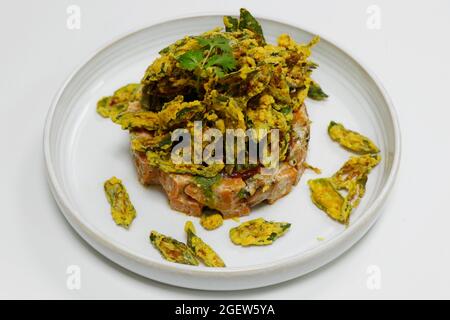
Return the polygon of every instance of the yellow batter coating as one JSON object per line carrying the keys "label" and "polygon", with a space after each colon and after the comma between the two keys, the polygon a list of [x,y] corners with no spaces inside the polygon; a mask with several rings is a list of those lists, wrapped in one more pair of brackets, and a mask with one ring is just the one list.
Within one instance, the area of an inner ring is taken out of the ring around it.
{"label": "yellow batter coating", "polygon": [[116,224],[121,226],[127,229],[132,222],[136,215],[136,211],[129,198],[129,196],[121,180],[115,177],[112,177],[104,183],[104,189],[107,199],[110,204],[111,208],[111,213],[112,217]]}
{"label": "yellow batter coating", "polygon": [[159,233],[155,231],[151,231],[150,240],[153,245],[161,254],[167,261],[183,264],[194,265],[198,265],[199,263],[190,248],[185,244],[179,241],[172,238]]}
{"label": "yellow batter coating", "polygon": [[195,253],[196,257],[202,261],[206,266],[211,267],[225,267],[225,263],[215,251],[199,237],[196,235],[196,231],[194,226],[191,221],[187,221],[185,225],[185,230],[187,234],[187,244],[190,249]]}
{"label": "yellow batter coating", "polygon": [[247,246],[256,245],[254,246],[267,245],[271,244],[278,238],[285,234],[292,224],[284,222],[279,222],[267,221],[262,218],[255,219],[245,222],[238,226],[234,228],[230,229],[229,235],[231,240],[234,244],[243,246]]}

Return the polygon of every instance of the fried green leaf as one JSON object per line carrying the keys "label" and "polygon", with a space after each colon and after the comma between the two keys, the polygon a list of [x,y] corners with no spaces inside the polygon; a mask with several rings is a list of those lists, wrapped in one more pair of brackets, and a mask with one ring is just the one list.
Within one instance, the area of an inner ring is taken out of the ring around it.
{"label": "fried green leaf", "polygon": [[151,231],[150,236],[150,240],[153,245],[161,254],[163,258],[169,261],[182,264],[193,265],[197,266],[199,263],[191,249],[185,244],[177,240],[159,233],[155,231]]}
{"label": "fried green leaf", "polygon": [[239,28],[239,20],[236,18],[229,16],[224,16],[223,19],[224,24],[226,33],[227,32],[234,32],[238,30]]}
{"label": "fried green leaf", "polygon": [[116,224],[121,226],[127,229],[132,222],[136,215],[136,211],[129,198],[129,196],[121,180],[115,177],[112,177],[104,183],[104,190],[108,201],[111,207],[111,213],[112,217]]}
{"label": "fried green leaf", "polygon": [[230,229],[230,233],[229,233],[231,241],[236,245],[247,246],[255,245],[256,246],[273,244],[272,243],[287,232],[291,225],[290,223],[283,222],[279,222],[267,221],[262,218],[255,219],[245,222],[238,226],[234,228]]}
{"label": "fried green leaf", "polygon": [[249,11],[244,8],[241,8],[240,10],[239,29],[241,30],[246,29],[250,30],[260,36],[263,43],[265,43],[265,40],[261,26],[257,20],[253,17]]}
{"label": "fried green leaf", "polygon": [[125,112],[118,115],[113,119],[114,122],[121,125],[122,129],[141,129],[154,130],[158,129],[160,125],[160,121],[157,113],[150,111],[138,111],[134,112]]}
{"label": "fried green leaf", "polygon": [[320,209],[326,212],[332,219],[336,220],[341,223],[346,224],[348,221],[352,208],[348,203],[346,199],[338,192],[330,180],[326,178],[318,178],[320,179],[309,180],[308,182],[311,192],[311,198],[314,204]]}
{"label": "fried green leaf", "polygon": [[354,131],[345,128],[342,124],[331,121],[328,127],[328,134],[332,140],[337,142],[343,147],[356,153],[361,154],[372,154],[377,153],[381,150],[368,138]]}
{"label": "fried green leaf", "polygon": [[356,181],[364,180],[374,167],[378,165],[381,160],[381,155],[362,155],[360,156],[352,156],[332,177],[334,184],[340,188],[344,188],[347,184]]}
{"label": "fried green leaf", "polygon": [[106,118],[112,118],[122,112],[126,110],[128,103],[137,99],[138,92],[140,88],[140,84],[131,83],[120,88],[114,92],[113,96],[104,97],[98,101],[97,106],[97,113]]}
{"label": "fried green leaf", "polygon": [[329,97],[328,96],[316,82],[312,81],[311,82],[308,91],[308,97],[314,100],[316,100],[320,101],[325,99]]}
{"label": "fried green leaf", "polygon": [[194,226],[191,221],[187,221],[185,225],[185,231],[187,234],[187,244],[189,248],[193,251],[197,258],[201,260],[206,266],[211,267],[225,267],[225,263],[215,251],[199,237],[196,235],[196,231]]}
{"label": "fried green leaf", "polygon": [[[381,160],[380,155],[363,155],[351,157],[331,178],[323,178],[307,181],[311,191],[311,198],[314,204],[320,209],[326,212],[330,217],[343,224],[348,224],[352,210],[358,206],[365,193],[365,187],[368,179],[368,175],[371,171]],[[345,190],[347,194],[344,196],[338,191]]]}

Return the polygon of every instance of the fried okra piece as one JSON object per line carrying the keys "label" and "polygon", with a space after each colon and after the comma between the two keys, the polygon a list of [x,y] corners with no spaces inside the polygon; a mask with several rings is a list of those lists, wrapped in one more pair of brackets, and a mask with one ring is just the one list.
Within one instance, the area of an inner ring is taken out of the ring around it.
{"label": "fried okra piece", "polygon": [[327,98],[328,98],[328,96],[323,90],[317,82],[311,81],[308,91],[308,97],[314,100],[321,101]]}
{"label": "fried okra piece", "polygon": [[346,224],[348,221],[352,208],[344,197],[338,192],[329,179],[325,178],[318,178],[320,179],[309,180],[308,182],[311,192],[311,198],[313,202],[317,207],[325,212],[333,219],[341,223]]}
{"label": "fried okra piece", "polygon": [[346,129],[342,124],[331,121],[328,127],[328,133],[331,139],[339,143],[343,147],[356,153],[361,154],[374,154],[380,151],[378,147],[368,138],[354,131]]}
{"label": "fried okra piece", "polygon": [[114,92],[113,96],[104,97],[98,101],[97,106],[97,113],[106,118],[113,118],[122,112],[126,110],[128,103],[137,99],[140,87],[139,84],[132,83],[124,86],[120,88]]}
{"label": "fried okra piece", "polygon": [[129,196],[121,180],[115,177],[112,177],[104,183],[104,188],[107,199],[111,207],[111,213],[112,217],[116,224],[123,227],[127,229],[132,222],[136,215],[136,211],[134,207],[129,198]]}
{"label": "fried okra piece", "polygon": [[[363,155],[351,157],[331,178],[323,178],[307,181],[311,191],[311,198],[314,204],[320,209],[326,212],[330,217],[339,222],[344,224],[348,224],[350,215],[353,209],[357,207],[361,199],[365,193],[365,187],[368,179],[368,175],[371,171],[381,160],[381,156],[377,155]],[[346,189],[347,193],[345,197],[338,191]]]}
{"label": "fried okra piece", "polygon": [[362,155],[360,156],[353,156],[332,176],[333,182],[336,185],[340,188],[344,188],[349,182],[356,181],[364,179],[381,160],[381,155]]}
{"label": "fried okra piece", "polygon": [[368,179],[368,175],[372,170],[381,160],[381,155],[364,155],[360,156],[355,156],[350,158],[331,178],[331,180],[336,189],[341,190],[348,190],[347,199],[354,209],[358,206],[361,199],[365,193],[365,187]]}
{"label": "fried okra piece", "polygon": [[262,28],[258,21],[253,17],[249,11],[244,8],[240,8],[240,15],[239,19],[229,16],[224,16],[223,20],[225,27],[225,32],[235,32],[241,30],[247,29],[255,33],[260,39],[261,43],[265,45],[265,41]]}
{"label": "fried okra piece", "polygon": [[256,246],[272,244],[275,240],[284,235],[291,225],[290,223],[283,222],[279,222],[267,221],[262,218],[255,219],[245,222],[238,226],[234,228],[230,229],[229,235],[232,242],[237,245],[246,246],[256,245]]}
{"label": "fried okra piece", "polygon": [[158,114],[151,111],[138,111],[134,112],[125,112],[121,113],[111,120],[118,124],[125,130],[128,129],[146,129],[151,131],[159,128],[160,122]]}
{"label": "fried okra piece", "polygon": [[207,267],[225,267],[225,263],[214,250],[199,237],[196,235],[196,231],[194,226],[191,221],[187,221],[185,225],[185,231],[187,234],[187,244],[189,248],[193,251],[197,258],[203,262]]}
{"label": "fried okra piece", "polygon": [[242,30],[246,29],[250,30],[259,36],[261,39],[262,44],[266,44],[262,28],[258,21],[253,17],[249,11],[244,8],[241,8],[240,11],[239,25],[239,29]]}
{"label": "fried okra piece", "polygon": [[199,263],[191,249],[185,244],[177,240],[159,233],[155,231],[151,231],[150,236],[150,240],[153,245],[161,254],[163,258],[171,262],[190,265],[199,265]]}
{"label": "fried okra piece", "polygon": [[220,213],[216,212],[208,213],[206,212],[201,215],[200,219],[200,223],[204,229],[209,230],[213,230],[218,228],[223,225],[223,217]]}

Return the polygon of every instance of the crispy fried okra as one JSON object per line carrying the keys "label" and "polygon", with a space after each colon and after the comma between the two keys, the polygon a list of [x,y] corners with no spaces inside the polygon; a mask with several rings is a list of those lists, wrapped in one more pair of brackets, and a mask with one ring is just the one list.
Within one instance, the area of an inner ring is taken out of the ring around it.
{"label": "crispy fried okra", "polygon": [[97,113],[101,115],[102,117],[114,119],[115,115],[116,116],[127,109],[129,102],[139,99],[140,90],[141,88],[140,84],[133,83],[124,86],[120,88],[114,92],[113,96],[109,96],[105,97],[98,101],[97,106]]}
{"label": "crispy fried okra", "polygon": [[105,194],[109,203],[111,207],[111,213],[112,217],[116,224],[121,226],[127,229],[132,222],[136,215],[136,211],[134,207],[129,198],[129,196],[121,180],[115,177],[112,177],[104,183],[104,188]]}
{"label": "crispy fried okra", "polygon": [[165,259],[171,262],[190,265],[198,265],[199,263],[191,249],[185,244],[177,240],[159,233],[155,231],[151,231],[150,236],[150,240],[153,245],[161,254]]}
{"label": "crispy fried okra", "polygon": [[201,260],[206,266],[211,267],[225,267],[225,263],[215,251],[199,237],[196,235],[196,231],[194,226],[191,221],[187,221],[185,225],[185,231],[187,234],[187,244],[189,248],[193,251],[197,258]]}
{"label": "crispy fried okra", "polygon": [[[307,181],[311,191],[311,199],[316,206],[327,213],[332,218],[343,224],[348,224],[350,215],[353,209],[357,207],[361,199],[365,193],[365,187],[368,179],[368,175],[371,171],[381,160],[381,156],[377,155],[352,156],[331,178],[321,178]],[[345,197],[338,191],[344,190],[348,193]]]}
{"label": "crispy fried okra", "polygon": [[339,193],[329,179],[325,178],[318,178],[320,179],[309,180],[308,182],[311,192],[311,198],[314,204],[319,208],[327,213],[332,219],[336,220],[341,223],[347,223],[352,207],[348,203],[346,199]]}
{"label": "crispy fried okra", "polygon": [[342,124],[331,121],[328,127],[328,133],[331,139],[339,143],[343,147],[356,153],[361,154],[374,154],[380,151],[378,147],[368,138],[354,131],[345,128]]}
{"label": "crispy fried okra", "polygon": [[246,246],[256,245],[256,246],[272,244],[275,240],[284,235],[291,225],[290,223],[283,222],[279,222],[267,221],[262,218],[258,218],[253,220],[247,221],[236,227],[231,229],[229,234],[232,242],[237,245]]}

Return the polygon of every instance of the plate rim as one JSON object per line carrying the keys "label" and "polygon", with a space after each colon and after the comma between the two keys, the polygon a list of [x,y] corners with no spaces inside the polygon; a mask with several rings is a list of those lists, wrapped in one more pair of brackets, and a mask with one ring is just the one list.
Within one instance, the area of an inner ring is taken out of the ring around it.
{"label": "plate rim", "polygon": [[[67,86],[83,67],[98,54],[122,39],[148,28],[178,20],[193,18],[214,17],[221,17],[228,14],[235,15],[228,10],[222,10],[176,15],[156,20],[150,24],[142,25],[122,33],[108,41],[86,56],[68,76],[54,96],[47,114],[45,122],[43,140],[43,149],[48,183],[53,196],[59,208],[65,217],[78,234],[103,256],[123,266],[100,250],[81,234],[80,230],[108,249],[122,256],[149,267],[160,269],[171,272],[181,273],[203,277],[212,275],[229,276],[243,276],[260,272],[269,272],[290,266],[300,265],[308,260],[313,256],[325,255],[350,240],[351,244],[334,256],[311,270],[298,275],[296,277],[303,275],[330,262],[345,252],[367,232],[380,215],[379,209],[389,195],[398,174],[401,157],[401,135],[398,115],[392,101],[385,88],[376,74],[349,50],[321,35],[320,37],[342,52],[354,63],[358,66],[372,79],[379,90],[388,108],[389,114],[392,120],[394,137],[394,150],[391,171],[382,189],[371,205],[366,209],[364,214],[356,221],[348,226],[346,230],[331,239],[301,253],[266,263],[262,263],[243,267],[211,268],[197,268],[192,266],[152,260],[145,256],[128,251],[125,246],[105,239],[100,232],[91,226],[89,222],[82,219],[77,210],[70,205],[64,194],[56,176],[53,163],[51,159],[51,148],[50,137],[53,117],[60,98]],[[263,15],[256,15],[257,18],[272,22],[288,25],[312,34],[319,34],[288,19],[267,17]],[[358,238],[351,241],[352,236],[360,234]],[[140,273],[129,267],[125,267],[134,272]]]}

